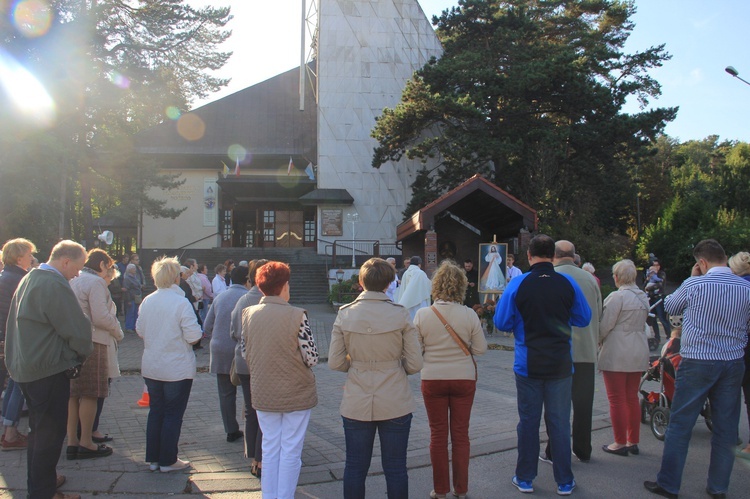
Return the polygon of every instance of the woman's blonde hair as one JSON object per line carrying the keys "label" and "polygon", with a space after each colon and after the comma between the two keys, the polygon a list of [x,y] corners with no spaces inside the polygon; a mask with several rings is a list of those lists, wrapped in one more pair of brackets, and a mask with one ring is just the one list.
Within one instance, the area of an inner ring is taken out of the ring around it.
{"label": "woman's blonde hair", "polygon": [[17,265],[18,260],[28,252],[33,253],[37,252],[35,245],[29,240],[22,238],[16,238],[8,241],[4,244],[0,253],[4,265]]}
{"label": "woman's blonde hair", "polygon": [[614,264],[612,268],[613,276],[617,278],[618,283],[620,286],[634,284],[636,279],[637,271],[634,263],[628,259],[623,259]]}
{"label": "woman's blonde hair", "polygon": [[444,260],[433,275],[432,280],[431,292],[433,300],[442,300],[450,302],[454,302],[463,303],[468,284],[468,280],[465,271],[449,260]]}
{"label": "woman's blonde hair", "polygon": [[176,280],[180,274],[180,264],[176,257],[168,257],[164,256],[157,259],[153,264],[151,268],[151,273],[157,288],[161,289],[168,288],[176,282]]}
{"label": "woman's blonde hair", "polygon": [[750,253],[746,252],[740,252],[729,258],[728,263],[730,268],[735,275],[740,276],[744,276],[750,274]]}

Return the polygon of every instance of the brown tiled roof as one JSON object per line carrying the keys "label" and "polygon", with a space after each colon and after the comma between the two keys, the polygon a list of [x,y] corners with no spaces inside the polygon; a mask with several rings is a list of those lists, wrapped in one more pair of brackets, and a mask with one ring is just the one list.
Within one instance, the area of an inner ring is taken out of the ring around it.
{"label": "brown tiled roof", "polygon": [[448,211],[480,229],[505,237],[515,234],[523,227],[533,232],[537,227],[537,215],[534,209],[479,175],[475,175],[462,184],[441,196],[415,213],[397,227],[397,241],[402,241],[417,232],[427,230],[433,225],[437,216]]}

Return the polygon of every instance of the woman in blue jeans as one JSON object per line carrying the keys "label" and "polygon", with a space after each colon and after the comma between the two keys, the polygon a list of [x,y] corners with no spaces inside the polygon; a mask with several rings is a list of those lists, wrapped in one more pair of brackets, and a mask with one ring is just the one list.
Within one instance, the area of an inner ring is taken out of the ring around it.
{"label": "woman in blue jeans", "polygon": [[150,408],[147,422],[146,459],[152,471],[170,472],[186,468],[190,465],[189,461],[179,459],[177,453],[182,424],[196,370],[196,361],[191,345],[201,340],[202,332],[193,308],[180,287],[180,265],[176,258],[163,258],[155,261],[152,267],[152,274],[157,290],[142,301],[136,325],[136,332],[144,341],[144,350],[142,360],[142,374],[150,396]]}
{"label": "woman in blue jeans", "polygon": [[[35,245],[27,239],[19,238],[7,241],[2,248],[2,261],[4,268],[0,275],[0,392],[7,376],[4,361],[4,349],[5,329],[11,300],[20,282],[31,266],[33,255],[36,251]],[[2,450],[18,450],[27,448],[26,435],[18,432],[17,427],[20,420],[24,398],[20,386],[8,377],[8,385],[2,402],[3,428],[2,437],[0,443]]]}
{"label": "woman in blue jeans", "polygon": [[348,373],[341,407],[346,443],[346,462],[344,476],[344,499],[365,499],[365,483],[371,460],[375,434],[379,433],[382,465],[387,485],[387,498],[392,499],[405,499],[409,497],[406,457],[412,414],[416,405],[406,376],[420,371],[423,364],[421,348],[407,309],[391,301],[385,293],[395,274],[394,268],[384,260],[373,257],[360,268],[359,281],[364,290],[352,304],[342,306],[334,323],[329,353],[329,368]]}

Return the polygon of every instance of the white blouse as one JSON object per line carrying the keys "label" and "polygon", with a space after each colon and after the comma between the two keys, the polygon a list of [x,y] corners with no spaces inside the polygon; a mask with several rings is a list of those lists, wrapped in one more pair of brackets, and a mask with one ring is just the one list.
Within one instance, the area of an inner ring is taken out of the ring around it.
{"label": "white blouse", "polygon": [[162,288],[144,298],[139,310],[139,316],[136,323],[136,332],[144,341],[144,350],[142,360],[142,377],[162,381],[177,381],[194,378],[196,371],[196,359],[191,345],[203,336],[192,306],[179,286],[174,284],[169,288]]}

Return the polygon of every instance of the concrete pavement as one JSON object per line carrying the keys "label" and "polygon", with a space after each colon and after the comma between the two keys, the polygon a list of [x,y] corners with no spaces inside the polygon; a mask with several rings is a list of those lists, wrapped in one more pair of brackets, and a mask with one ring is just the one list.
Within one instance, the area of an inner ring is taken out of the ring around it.
{"label": "concrete pavement", "polygon": [[[136,406],[144,385],[139,374],[142,343],[137,336],[128,333],[119,350],[119,357],[124,375],[113,382],[111,395],[106,402],[99,429],[114,437],[112,456],[100,459],[68,461],[62,456],[57,470],[69,478],[62,491],[81,493],[84,497],[101,496],[122,498],[171,496],[178,497],[260,498],[260,482],[249,473],[249,462],[244,459],[242,441],[227,444],[219,412],[215,377],[205,372],[209,361],[208,342],[204,341],[205,348],[197,353],[199,372],[195,379],[184,421],[180,443],[180,457],[192,461],[192,468],[187,472],[162,474],[149,472],[145,461],[145,430],[148,410]],[[521,495],[510,483],[515,463],[516,430],[517,418],[513,371],[512,338],[496,334],[487,339],[497,348],[478,358],[479,379],[471,423],[472,458],[469,498],[486,499]],[[642,480],[653,480],[660,464],[662,443],[656,440],[645,425],[641,427],[641,456],[622,457],[604,454],[599,448],[612,441],[606,394],[601,376],[597,374],[594,410],[594,453],[590,463],[573,462],[578,486],[573,496],[594,498],[653,497],[642,488]],[[315,368],[320,403],[313,409],[303,452],[303,466],[296,498],[341,498],[345,453],[344,434],[338,409],[346,376],[331,370],[323,363]],[[409,378],[418,406],[412,425],[408,455],[411,497],[428,497],[433,484],[429,459],[429,429],[419,387],[419,375]],[[710,449],[710,434],[700,419],[696,426],[683,482],[682,497],[707,497],[704,490]],[[26,497],[26,451],[0,452],[0,497]],[[322,305],[307,306],[322,356],[327,356],[331,328],[335,315],[330,307]],[[746,497],[750,488],[750,462],[737,460],[729,493],[729,497]],[[385,497],[385,484],[377,443],[368,480],[368,497]],[[551,467],[540,462],[535,495],[542,497],[556,496]],[[748,427],[743,408],[741,436],[746,439]],[[238,397],[238,422],[243,406],[240,393]],[[25,418],[20,425],[24,429],[28,422]]]}

